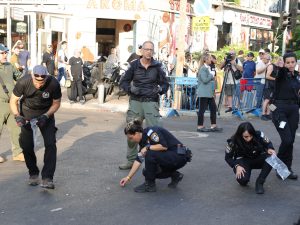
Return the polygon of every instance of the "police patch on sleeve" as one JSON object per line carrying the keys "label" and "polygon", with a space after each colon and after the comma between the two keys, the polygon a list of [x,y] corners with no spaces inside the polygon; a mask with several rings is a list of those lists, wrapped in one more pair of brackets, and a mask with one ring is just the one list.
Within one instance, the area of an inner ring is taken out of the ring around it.
{"label": "police patch on sleeve", "polygon": [[225,151],[226,153],[230,153],[232,150],[231,146],[228,144],[227,143]]}
{"label": "police patch on sleeve", "polygon": [[156,132],[152,132],[151,136],[150,137],[151,140],[158,143],[159,141],[159,137],[157,133]]}
{"label": "police patch on sleeve", "polygon": [[269,143],[270,142],[269,138],[265,136],[263,132],[261,132],[261,137],[265,143]]}

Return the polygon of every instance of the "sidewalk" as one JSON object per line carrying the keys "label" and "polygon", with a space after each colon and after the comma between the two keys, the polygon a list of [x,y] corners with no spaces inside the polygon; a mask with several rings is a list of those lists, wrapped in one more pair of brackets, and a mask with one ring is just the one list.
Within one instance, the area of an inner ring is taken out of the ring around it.
{"label": "sidewalk", "polygon": [[[61,107],[65,108],[76,109],[93,110],[111,112],[117,112],[126,113],[128,109],[128,105],[129,97],[127,96],[123,96],[118,99],[118,97],[116,96],[108,96],[106,102],[102,104],[98,103],[98,99],[94,99],[92,95],[86,95],[87,100],[84,104],[76,103],[72,103],[72,105],[67,97],[67,90],[65,87],[61,87],[62,89],[62,96]],[[180,116],[189,116],[196,117],[198,112],[194,111],[180,110],[182,111],[177,111]],[[218,117],[231,117],[234,116],[230,113],[225,113],[225,110],[222,106],[221,110],[220,114],[222,114]],[[171,109],[167,109],[161,108],[160,113],[163,117],[167,117],[166,116]],[[206,115],[204,116],[209,116],[209,112],[204,114]],[[219,102],[217,98],[216,103]]]}

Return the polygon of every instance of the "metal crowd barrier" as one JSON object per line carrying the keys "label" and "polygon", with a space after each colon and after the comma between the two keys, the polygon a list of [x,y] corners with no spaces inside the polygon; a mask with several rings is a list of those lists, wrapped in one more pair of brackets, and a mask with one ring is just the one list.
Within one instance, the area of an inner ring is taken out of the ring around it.
{"label": "metal crowd barrier", "polygon": [[180,92],[181,98],[181,103],[180,110],[193,111],[194,111],[198,110],[199,106],[199,100],[197,100],[197,86],[198,78],[180,77],[168,76],[170,87],[167,93],[168,94],[163,95],[160,100],[160,106],[163,108],[172,108],[174,103],[174,97],[175,89]]}
{"label": "metal crowd barrier", "polygon": [[250,78],[248,79],[241,79],[239,83],[236,84],[235,92],[233,98],[233,105],[232,103],[233,110],[232,114],[236,115],[237,116],[244,120],[244,113],[251,113],[258,117],[261,115],[262,109],[261,111],[262,101],[263,95],[264,85],[261,81],[265,79],[259,78]]}

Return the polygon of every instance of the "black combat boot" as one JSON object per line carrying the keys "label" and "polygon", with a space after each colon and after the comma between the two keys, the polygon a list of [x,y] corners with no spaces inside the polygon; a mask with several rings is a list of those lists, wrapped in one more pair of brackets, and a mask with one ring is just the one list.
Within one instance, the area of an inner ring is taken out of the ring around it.
{"label": "black combat boot", "polygon": [[156,192],[156,185],[154,180],[146,180],[144,183],[134,188],[134,191],[138,193],[152,192]]}
{"label": "black combat boot", "polygon": [[290,173],[291,172],[289,176],[288,175],[287,179],[297,180],[298,179],[298,175],[296,174],[290,169]]}
{"label": "black combat boot", "polygon": [[181,173],[177,171],[175,171],[171,176],[171,181],[168,185],[169,188],[176,188],[178,184],[183,178],[184,175]]}
{"label": "black combat boot", "polygon": [[258,177],[255,184],[255,190],[257,194],[264,194],[264,190],[263,185],[265,181],[264,179]]}

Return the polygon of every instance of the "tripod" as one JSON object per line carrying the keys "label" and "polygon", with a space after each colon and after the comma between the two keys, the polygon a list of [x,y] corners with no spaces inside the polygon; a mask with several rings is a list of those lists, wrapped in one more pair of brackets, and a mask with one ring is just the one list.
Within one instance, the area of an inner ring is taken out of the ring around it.
{"label": "tripod", "polygon": [[227,63],[224,68],[225,73],[220,95],[218,104],[217,109],[218,114],[220,117],[220,109],[222,105],[225,92],[225,85],[226,85],[229,73],[230,71],[231,73],[231,74],[234,84],[234,90],[236,89],[236,85],[235,80],[233,76],[233,74],[234,72],[230,63]]}

